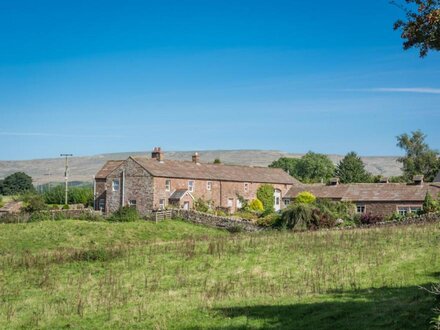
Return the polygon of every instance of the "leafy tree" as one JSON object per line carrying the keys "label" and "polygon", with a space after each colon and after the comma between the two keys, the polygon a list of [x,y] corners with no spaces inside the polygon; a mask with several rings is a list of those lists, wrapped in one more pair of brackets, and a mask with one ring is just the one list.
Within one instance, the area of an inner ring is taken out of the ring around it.
{"label": "leafy tree", "polygon": [[397,146],[405,150],[406,155],[397,160],[403,164],[403,175],[406,180],[410,181],[414,175],[423,174],[426,181],[432,181],[440,168],[440,161],[438,158],[438,152],[429,148],[428,144],[425,141],[426,135],[419,130],[411,133],[411,137],[407,133],[397,136]]}
{"label": "leafy tree", "polygon": [[[405,50],[415,47],[419,49],[420,58],[426,56],[429,50],[440,50],[440,0],[405,0],[406,5],[398,5],[406,12],[406,21],[402,20],[397,20],[394,25],[394,30],[402,29],[401,37],[404,41],[403,46]],[[396,4],[396,0],[391,2]]]}
{"label": "leafy tree", "polygon": [[213,163],[216,164],[221,164],[221,160],[218,158],[216,158]]}
{"label": "leafy tree", "polygon": [[339,163],[336,168],[336,174],[339,178],[341,183],[357,183],[370,182],[372,181],[372,177],[370,173],[366,171],[365,166],[361,158],[354,152],[349,152]]}
{"label": "leafy tree", "polygon": [[436,212],[438,209],[439,211],[439,206],[438,201],[435,201],[429,192],[427,192],[423,203],[423,212],[425,213]]}
{"label": "leafy tree", "polygon": [[311,183],[315,182],[326,181],[333,176],[335,171],[335,167],[331,160],[325,155],[313,152],[309,152],[303,156],[297,166],[297,170],[298,176],[301,181]]}
{"label": "leafy tree", "polygon": [[258,188],[257,193],[257,198],[262,202],[264,210],[264,213],[269,213],[274,212],[274,202],[275,204],[274,197],[274,188],[272,185],[268,184],[263,184]]}
{"label": "leafy tree", "polygon": [[297,203],[301,203],[308,204],[312,203],[316,201],[316,196],[311,193],[307,191],[306,191],[299,193],[295,198],[295,202]]}
{"label": "leafy tree", "polygon": [[260,212],[264,211],[264,207],[262,203],[259,199],[253,199],[249,204],[249,208],[251,211]]}
{"label": "leafy tree", "polygon": [[294,158],[282,157],[277,160],[272,162],[269,166],[269,167],[274,168],[280,168],[282,169],[289,174],[295,177],[298,177],[298,168],[297,170],[298,163],[302,160],[299,158]]}
{"label": "leafy tree", "polygon": [[[68,198],[68,203],[73,204],[82,204],[86,206],[93,205],[93,189],[90,187],[69,187]],[[58,185],[50,190],[46,190],[43,194],[44,199],[47,204],[65,204],[65,189],[63,185]]]}
{"label": "leafy tree", "polygon": [[34,192],[35,189],[32,183],[32,178],[23,172],[17,172],[10,175],[5,178],[0,185],[0,190],[1,188],[0,194],[5,195],[14,195],[21,194],[29,192]]}

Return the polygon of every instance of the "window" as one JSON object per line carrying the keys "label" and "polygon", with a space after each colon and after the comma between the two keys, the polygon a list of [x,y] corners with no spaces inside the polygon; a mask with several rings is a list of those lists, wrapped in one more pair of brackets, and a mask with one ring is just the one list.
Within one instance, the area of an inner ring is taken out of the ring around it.
{"label": "window", "polygon": [[195,191],[194,190],[194,185],[195,187],[194,181],[190,180],[189,182],[188,180],[188,190],[191,192]]}
{"label": "window", "polygon": [[128,204],[129,206],[130,207],[136,209],[136,200],[129,200]]}
{"label": "window", "polygon": [[244,191],[246,194],[249,190],[249,183],[244,183]]}
{"label": "window", "polygon": [[242,204],[239,198],[238,200],[237,198],[236,203],[236,207],[237,209],[241,209],[242,208]]}
{"label": "window", "polygon": [[356,207],[356,211],[358,214],[362,214],[365,213],[366,209],[365,205],[357,205]]}
{"label": "window", "polygon": [[284,199],[284,203],[286,206],[290,204],[290,200],[288,199]]}
{"label": "window", "polygon": [[165,189],[168,193],[171,189],[171,180],[167,179],[165,182]]}
{"label": "window", "polygon": [[228,198],[227,205],[228,208],[232,208],[234,203],[234,199],[232,198]]}
{"label": "window", "polygon": [[105,199],[99,199],[98,204],[98,209],[102,211],[104,210],[105,206]]}
{"label": "window", "polygon": [[119,191],[119,179],[114,179],[112,182],[112,191]]}
{"label": "window", "polygon": [[410,208],[408,207],[398,207],[398,212],[399,214],[404,216],[408,214],[410,212]]}
{"label": "window", "polygon": [[165,199],[160,199],[159,202],[159,209],[161,209],[161,210],[165,209]]}
{"label": "window", "polygon": [[277,196],[275,199],[275,205],[279,206],[280,204],[280,197]]}
{"label": "window", "polygon": [[411,213],[417,213],[422,209],[419,207],[411,207],[410,209]]}
{"label": "window", "polygon": [[213,190],[212,189],[212,183],[213,182],[209,181],[207,183],[207,188],[205,188],[209,191]]}

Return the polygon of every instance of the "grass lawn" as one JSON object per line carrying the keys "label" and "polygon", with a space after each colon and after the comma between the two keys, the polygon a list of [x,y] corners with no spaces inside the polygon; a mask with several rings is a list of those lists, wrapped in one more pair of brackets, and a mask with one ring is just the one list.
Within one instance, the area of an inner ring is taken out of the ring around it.
{"label": "grass lawn", "polygon": [[440,225],[436,224],[359,230],[299,233],[277,232],[230,234],[224,231],[188,224],[181,221],[114,223],[75,221],[66,221],[0,225],[0,328],[40,328],[111,329],[122,328],[145,329],[342,329],[428,329],[435,302],[433,297],[419,287],[440,281]]}

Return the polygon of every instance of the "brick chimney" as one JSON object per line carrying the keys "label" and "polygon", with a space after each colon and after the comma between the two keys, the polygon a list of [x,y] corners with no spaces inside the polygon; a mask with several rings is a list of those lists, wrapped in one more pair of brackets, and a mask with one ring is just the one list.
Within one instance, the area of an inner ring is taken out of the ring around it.
{"label": "brick chimney", "polygon": [[330,185],[334,186],[339,185],[340,181],[338,177],[333,177],[335,178],[331,178],[329,182],[329,186]]}
{"label": "brick chimney", "polygon": [[195,152],[192,157],[192,161],[197,164],[201,163],[200,162],[200,157],[198,153],[199,152]]}
{"label": "brick chimney", "polygon": [[413,183],[416,185],[422,185],[424,181],[424,176],[422,175],[414,175],[413,178]]}
{"label": "brick chimney", "polygon": [[163,161],[164,157],[163,153],[160,147],[154,147],[154,148],[151,155],[152,159],[155,159],[159,161]]}

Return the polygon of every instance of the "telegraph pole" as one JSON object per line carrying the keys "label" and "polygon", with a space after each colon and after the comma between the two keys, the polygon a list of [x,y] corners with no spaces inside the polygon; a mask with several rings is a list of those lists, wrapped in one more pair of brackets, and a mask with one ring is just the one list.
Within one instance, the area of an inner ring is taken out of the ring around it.
{"label": "telegraph pole", "polygon": [[72,157],[74,155],[72,154],[60,154],[61,157],[65,157],[65,205],[68,205],[68,157]]}

